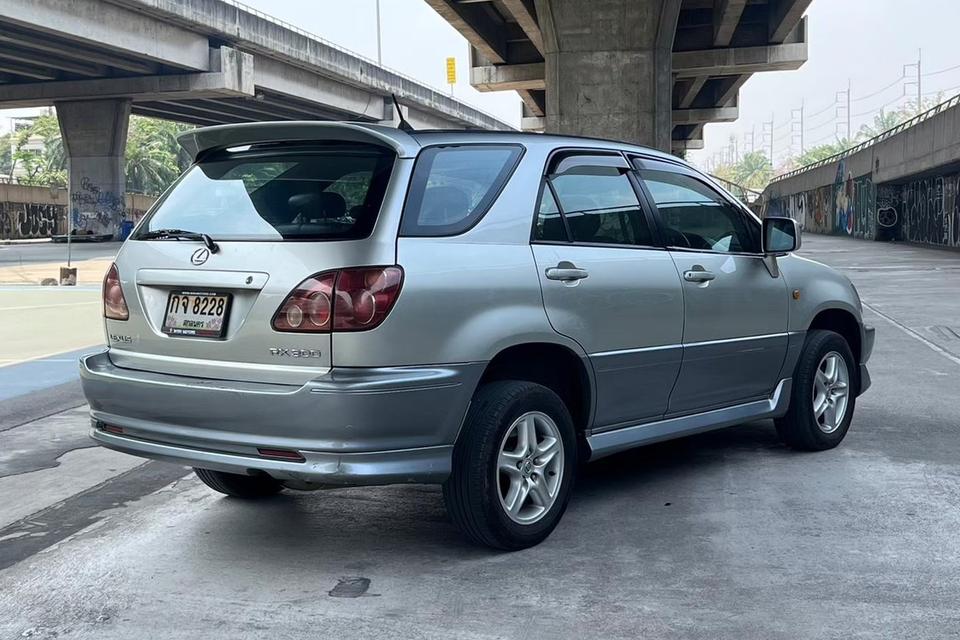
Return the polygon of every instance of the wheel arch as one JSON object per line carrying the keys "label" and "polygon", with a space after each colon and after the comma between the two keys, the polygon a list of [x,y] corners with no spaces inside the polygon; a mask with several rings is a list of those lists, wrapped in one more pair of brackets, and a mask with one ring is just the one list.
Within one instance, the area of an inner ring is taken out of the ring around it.
{"label": "wheel arch", "polygon": [[511,345],[502,349],[488,362],[477,386],[497,380],[523,380],[540,384],[554,391],[564,402],[571,414],[577,432],[582,433],[592,424],[595,397],[593,371],[586,357],[568,346],[554,342],[525,342]]}
{"label": "wheel arch", "polygon": [[843,308],[832,307],[820,310],[814,317],[808,327],[808,331],[819,330],[829,330],[840,334],[847,342],[856,360],[856,364],[861,363],[862,349],[861,323],[854,314]]}

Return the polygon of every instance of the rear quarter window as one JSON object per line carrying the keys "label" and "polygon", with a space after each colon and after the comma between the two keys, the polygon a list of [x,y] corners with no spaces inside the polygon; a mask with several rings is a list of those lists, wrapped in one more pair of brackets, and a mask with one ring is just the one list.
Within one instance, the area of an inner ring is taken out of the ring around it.
{"label": "rear quarter window", "polygon": [[401,223],[401,236],[443,236],[461,234],[476,224],[491,206],[516,167],[522,154],[522,147],[515,145],[472,144],[466,145],[429,147],[421,151],[416,163]]}

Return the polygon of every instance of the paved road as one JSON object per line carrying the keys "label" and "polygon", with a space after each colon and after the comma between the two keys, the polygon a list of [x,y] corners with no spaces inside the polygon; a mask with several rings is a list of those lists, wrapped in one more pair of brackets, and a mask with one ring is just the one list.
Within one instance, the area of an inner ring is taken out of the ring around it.
{"label": "paved road", "polygon": [[806,236],[803,254],[839,266],[857,283],[867,307],[867,319],[879,328],[872,368],[874,387],[860,400],[852,430],[840,449],[817,454],[796,454],[779,445],[769,422],[760,422],[620,454],[585,468],[563,523],[545,544],[524,552],[498,555],[463,543],[444,513],[438,488],[396,487],[285,494],[256,505],[220,498],[177,467],[86,447],[83,410],[51,411],[69,402],[69,382],[49,388],[48,407],[29,408],[47,396],[37,390],[0,403],[21,408],[0,420],[0,495],[17,497],[0,502],[0,637],[81,638],[309,637],[314,638],[584,638],[924,638],[941,638],[960,634],[960,384],[960,254],[901,246]]}
{"label": "paved road", "polygon": [[[36,263],[59,262],[66,264],[67,250],[67,243],[57,243],[43,242],[41,243],[7,244],[0,243],[0,267],[4,266]],[[71,243],[71,250],[72,260],[77,261],[91,259],[111,258],[116,255],[122,243],[116,242],[90,243]]]}

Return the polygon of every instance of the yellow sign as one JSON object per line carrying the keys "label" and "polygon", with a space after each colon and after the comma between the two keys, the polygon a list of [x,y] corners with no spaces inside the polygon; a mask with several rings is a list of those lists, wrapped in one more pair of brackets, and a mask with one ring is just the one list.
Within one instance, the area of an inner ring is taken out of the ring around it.
{"label": "yellow sign", "polygon": [[447,83],[451,85],[456,84],[456,58],[452,57],[446,57],[446,63]]}

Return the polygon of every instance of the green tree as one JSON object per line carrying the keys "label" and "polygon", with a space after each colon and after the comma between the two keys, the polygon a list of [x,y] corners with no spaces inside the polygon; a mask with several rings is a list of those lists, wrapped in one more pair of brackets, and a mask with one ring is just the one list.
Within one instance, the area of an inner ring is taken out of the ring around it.
{"label": "green tree", "polygon": [[808,149],[795,160],[798,167],[803,167],[838,154],[849,149],[857,143],[844,137],[843,139],[838,139],[834,142],[820,145]]}
{"label": "green tree", "polygon": [[857,139],[864,140],[869,139],[897,126],[911,117],[904,110],[884,111],[882,108],[875,116],[871,123],[862,125],[857,135]]}
{"label": "green tree", "polygon": [[136,192],[158,194],[165,190],[188,165],[189,160],[176,142],[176,136],[191,127],[182,124],[164,120],[132,116],[129,127],[125,156],[125,167],[127,179],[127,190]]}
{"label": "green tree", "polygon": [[[21,184],[66,186],[66,163],[60,136],[59,123],[54,115],[41,115],[35,119],[31,125],[13,133],[13,141],[9,174],[12,176],[15,169],[19,168],[23,173],[19,180]],[[42,140],[43,148],[38,152],[29,147],[30,142],[38,137]]]}
{"label": "green tree", "polygon": [[773,169],[772,164],[765,154],[759,151],[754,151],[744,155],[742,159],[734,166],[734,182],[744,187],[752,189],[761,190],[766,187],[773,175]]}

